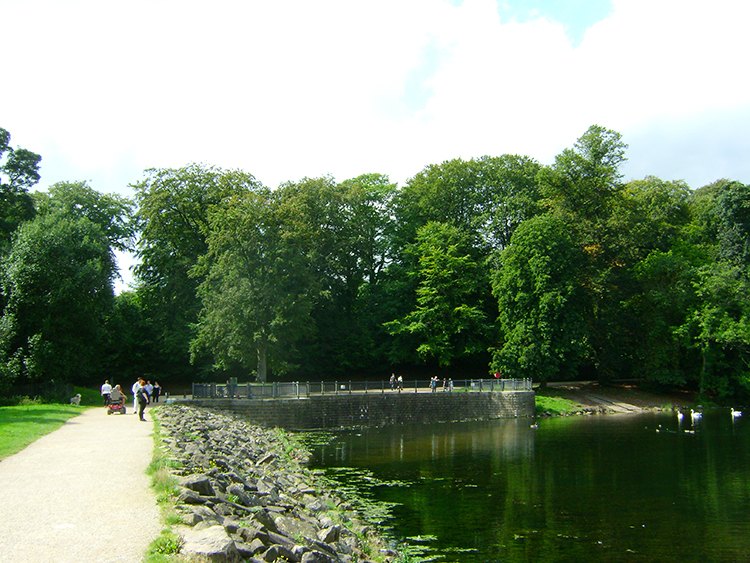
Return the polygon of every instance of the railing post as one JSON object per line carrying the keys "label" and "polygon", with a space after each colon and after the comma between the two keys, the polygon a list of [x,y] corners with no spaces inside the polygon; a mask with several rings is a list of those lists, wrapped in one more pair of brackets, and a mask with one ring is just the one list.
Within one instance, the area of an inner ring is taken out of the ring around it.
{"label": "railing post", "polygon": [[337,380],[335,383],[335,394],[338,395],[339,393],[339,386]]}
{"label": "railing post", "polygon": [[349,388],[349,393],[351,396],[352,392],[352,386],[351,381],[350,379],[348,384]]}

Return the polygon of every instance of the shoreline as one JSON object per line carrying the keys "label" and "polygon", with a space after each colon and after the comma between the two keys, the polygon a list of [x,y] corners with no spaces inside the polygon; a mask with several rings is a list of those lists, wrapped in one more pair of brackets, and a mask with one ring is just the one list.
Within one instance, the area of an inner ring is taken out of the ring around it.
{"label": "shoreline", "polygon": [[173,526],[174,547],[181,556],[206,558],[211,561],[254,561],[270,563],[283,559],[291,563],[352,563],[360,561],[392,562],[400,557],[352,507],[349,503],[327,487],[317,472],[307,469],[309,453],[288,434],[250,424],[225,413],[179,405],[167,405],[159,408],[158,415],[161,449],[167,459],[165,466],[174,479],[169,496],[179,523]]}

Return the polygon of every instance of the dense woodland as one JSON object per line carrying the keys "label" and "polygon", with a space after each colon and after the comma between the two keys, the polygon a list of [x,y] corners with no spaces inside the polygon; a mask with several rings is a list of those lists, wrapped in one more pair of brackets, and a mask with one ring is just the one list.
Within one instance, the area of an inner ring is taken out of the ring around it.
{"label": "dense woodland", "polygon": [[[410,376],[443,375],[527,377],[536,381],[639,378],[654,386],[691,388],[717,400],[744,399],[750,390],[750,188],[724,178],[694,191],[683,182],[649,177],[624,183],[620,170],[628,149],[619,133],[594,125],[548,166],[516,154],[428,164],[400,187],[378,173],[337,182],[332,177],[306,178],[270,189],[245,172],[195,164],[179,169],[149,169],[134,186],[135,199],[98,192],[83,181],[60,182],[38,192],[40,155],[10,145],[10,133],[0,128],[0,395],[15,395],[19,389],[43,389],[63,381],[94,385],[105,379],[128,382],[140,374],[168,385],[200,380],[345,379],[382,378],[394,371]],[[134,251],[139,258],[133,290],[114,295],[117,249]]]}

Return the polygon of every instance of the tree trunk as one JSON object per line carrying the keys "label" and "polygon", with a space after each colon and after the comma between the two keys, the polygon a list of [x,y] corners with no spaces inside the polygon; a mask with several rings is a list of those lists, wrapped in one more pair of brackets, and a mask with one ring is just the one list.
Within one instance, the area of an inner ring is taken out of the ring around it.
{"label": "tree trunk", "polygon": [[264,384],[267,380],[267,340],[263,336],[257,346],[258,360],[257,372],[258,376],[258,381]]}

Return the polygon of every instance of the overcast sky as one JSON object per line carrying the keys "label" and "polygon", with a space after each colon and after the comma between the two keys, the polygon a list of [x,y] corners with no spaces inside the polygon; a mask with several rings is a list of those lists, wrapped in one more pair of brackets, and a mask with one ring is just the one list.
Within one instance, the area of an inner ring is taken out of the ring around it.
{"label": "overcast sky", "polygon": [[128,184],[141,180],[144,168],[180,167],[192,162],[243,169],[271,188],[285,181],[329,174],[340,181],[368,172],[382,173],[401,184],[430,163],[508,153],[527,155],[549,165],[593,123],[619,131],[628,145],[625,179],[654,175],[666,180],[684,179],[693,189],[724,177],[750,184],[750,78],[748,74],[750,3],[745,0],[353,0],[124,0],[0,0],[0,32],[3,44],[0,125],[11,133],[11,144],[42,154],[40,190],[61,180],[86,180],[98,191],[133,195]]}

